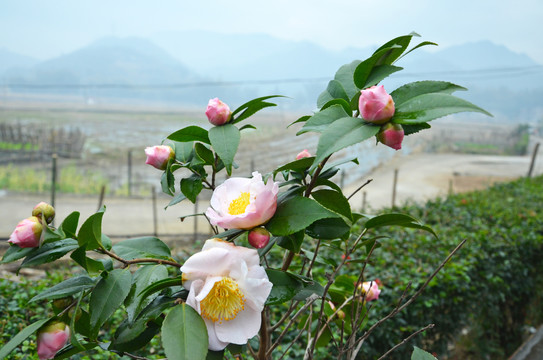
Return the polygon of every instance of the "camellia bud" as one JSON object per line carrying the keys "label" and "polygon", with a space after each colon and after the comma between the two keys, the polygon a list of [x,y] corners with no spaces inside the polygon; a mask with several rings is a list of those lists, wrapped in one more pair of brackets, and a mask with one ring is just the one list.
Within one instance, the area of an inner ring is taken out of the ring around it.
{"label": "camellia bud", "polygon": [[53,300],[52,303],[53,310],[55,310],[55,312],[60,312],[62,311],[69,306],[73,302],[73,298],[72,296],[68,296],[68,297],[61,298]]}
{"label": "camellia bud", "polygon": [[215,99],[210,99],[205,113],[210,123],[216,126],[224,125],[230,120],[232,112],[230,110],[229,106],[221,101],[217,98],[213,98]]}
{"label": "camellia bud", "polygon": [[32,216],[19,222],[10,237],[8,241],[10,243],[18,246],[24,248],[38,247],[40,243],[40,240],[43,229],[43,226],[40,220],[36,216]]}
{"label": "camellia bud", "polygon": [[32,214],[32,216],[38,217],[40,219],[43,217],[47,223],[47,224],[51,223],[55,216],[55,211],[53,207],[49,204],[42,201],[42,202],[38,203],[33,209]]}
{"label": "camellia bud", "polygon": [[381,127],[379,132],[376,136],[378,141],[385,145],[397,150],[401,149],[401,145],[404,137],[404,130],[400,124],[388,123]]}
{"label": "camellia bud", "polygon": [[309,157],[313,156],[307,151],[309,150],[305,149],[299,153],[296,157],[296,160],[299,160],[303,158]]}
{"label": "camellia bud", "polygon": [[174,150],[170,146],[164,145],[149,147],[145,148],[145,153],[147,156],[146,163],[160,170],[165,170],[170,159],[173,159],[175,155]]}
{"label": "camellia bud", "polygon": [[57,321],[45,326],[38,331],[37,340],[37,351],[40,360],[47,359],[53,359],[58,351],[66,345],[70,336],[70,329],[65,323]]}
{"label": "camellia bud", "polygon": [[374,280],[372,281],[368,281],[361,284],[360,283],[359,287],[363,297],[365,293],[365,301],[370,301],[378,299],[379,295],[381,291],[379,288],[378,280]]}
{"label": "camellia bud", "polygon": [[361,90],[361,94],[359,100],[359,109],[361,116],[365,121],[377,124],[383,124],[390,120],[394,114],[395,110],[394,102],[392,98],[385,90],[383,85],[378,86],[373,86],[367,89]]}
{"label": "camellia bud", "polygon": [[251,246],[258,249],[265,247],[269,242],[270,238],[270,234],[266,229],[262,227],[257,227],[259,228],[255,228],[249,232],[248,236],[248,240]]}

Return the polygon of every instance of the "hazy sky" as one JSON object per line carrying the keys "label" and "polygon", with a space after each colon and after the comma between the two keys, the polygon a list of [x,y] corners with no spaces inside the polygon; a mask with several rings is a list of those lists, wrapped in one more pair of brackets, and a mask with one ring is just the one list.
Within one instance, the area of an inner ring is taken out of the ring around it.
{"label": "hazy sky", "polygon": [[350,46],[361,47],[380,44],[394,37],[415,31],[423,35],[424,40],[436,41],[442,48],[471,41],[488,40],[502,44],[515,51],[525,53],[543,65],[543,1],[539,0],[372,0],[275,0],[271,1],[243,0],[220,1],[216,0],[151,0],[0,0],[0,46],[16,52],[44,59],[70,52],[103,36],[138,36],[147,37],[160,32],[201,29],[211,31],[231,33],[265,33],[280,38],[296,40],[308,40],[331,49],[338,49]]}

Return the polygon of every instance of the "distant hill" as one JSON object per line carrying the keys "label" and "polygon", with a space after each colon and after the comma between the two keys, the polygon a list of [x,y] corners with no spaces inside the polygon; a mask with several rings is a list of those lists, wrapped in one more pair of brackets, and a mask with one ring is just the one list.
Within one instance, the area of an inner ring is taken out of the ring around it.
{"label": "distant hill", "polygon": [[9,50],[0,47],[0,75],[3,74],[6,70],[16,68],[22,69],[31,67],[39,62],[39,60],[33,58],[28,56],[15,53],[9,51]]}

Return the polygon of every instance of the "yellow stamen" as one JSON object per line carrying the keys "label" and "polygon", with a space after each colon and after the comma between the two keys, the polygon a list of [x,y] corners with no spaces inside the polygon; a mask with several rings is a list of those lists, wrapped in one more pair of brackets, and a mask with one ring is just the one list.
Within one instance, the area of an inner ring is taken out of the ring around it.
{"label": "yellow stamen", "polygon": [[213,287],[205,298],[200,302],[201,316],[215,322],[228,321],[234,319],[240,311],[244,309],[245,298],[239,289],[238,285],[235,281],[228,277],[224,277],[223,279],[215,283]]}
{"label": "yellow stamen", "polygon": [[244,213],[246,209],[250,202],[250,193],[248,192],[242,192],[239,197],[233,200],[230,204],[228,208],[228,213],[231,215],[239,215]]}

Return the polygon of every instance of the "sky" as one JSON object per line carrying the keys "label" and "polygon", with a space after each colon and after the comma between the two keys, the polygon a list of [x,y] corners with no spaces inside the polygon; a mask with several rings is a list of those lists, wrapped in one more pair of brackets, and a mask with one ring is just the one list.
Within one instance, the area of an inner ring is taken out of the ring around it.
{"label": "sky", "polygon": [[329,49],[340,49],[348,47],[363,47],[381,44],[397,36],[416,31],[426,40],[437,42],[441,48],[464,43],[485,40],[504,45],[513,51],[526,54],[543,65],[543,0],[452,0],[275,0],[271,1],[249,0],[205,0],[201,1],[165,0],[0,0],[0,48],[27,55],[43,60],[71,52],[104,36],[129,36],[150,37],[158,33],[175,31],[202,30],[224,33],[263,33],[287,40],[307,40]]}

